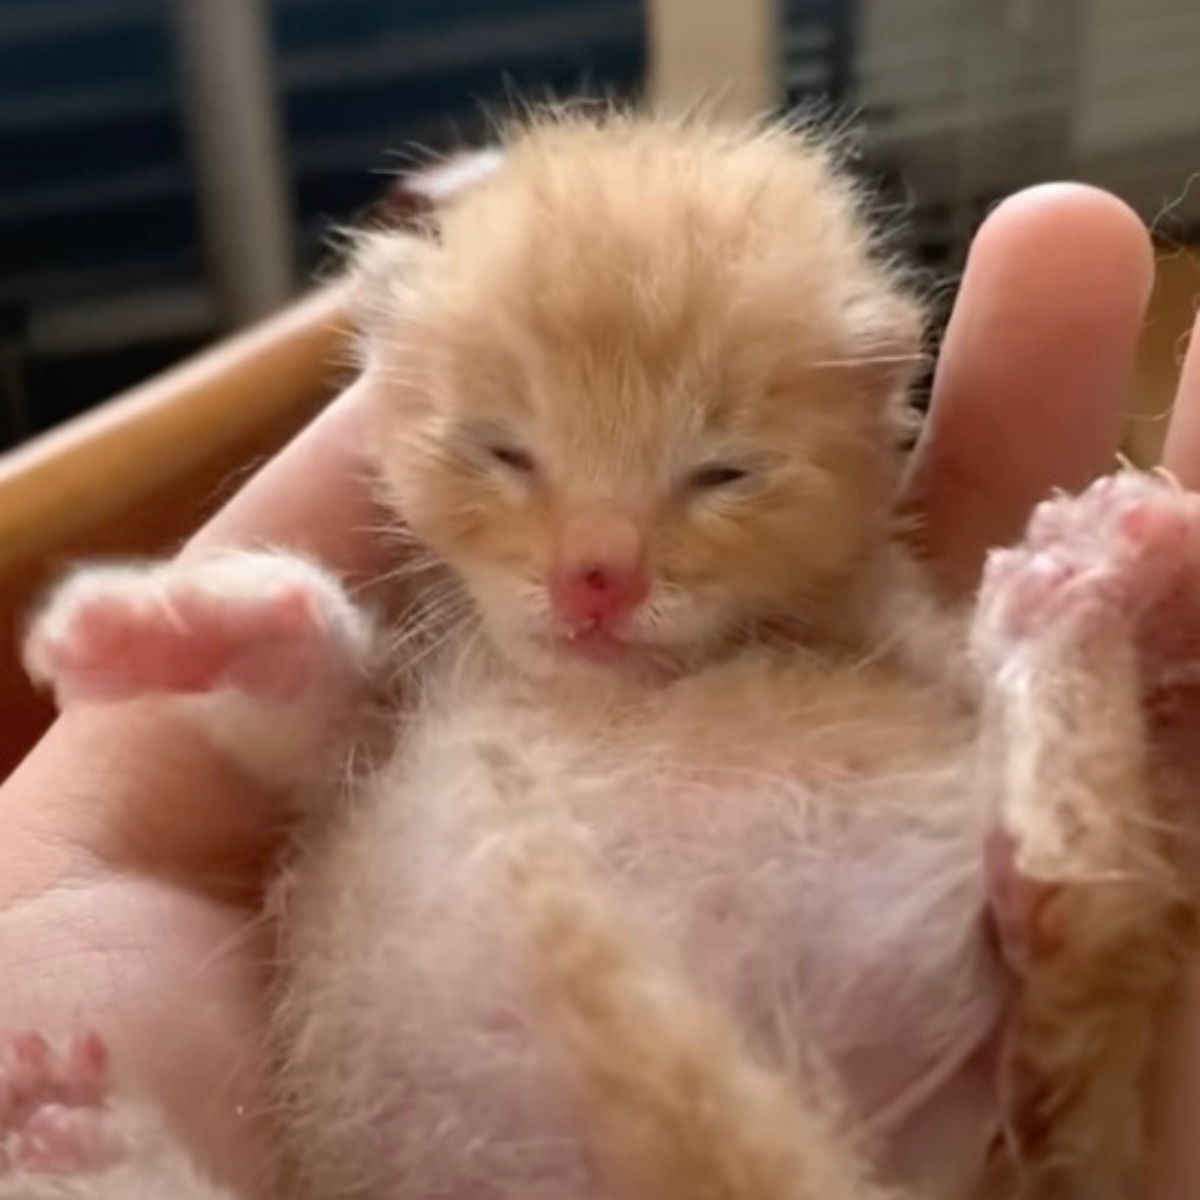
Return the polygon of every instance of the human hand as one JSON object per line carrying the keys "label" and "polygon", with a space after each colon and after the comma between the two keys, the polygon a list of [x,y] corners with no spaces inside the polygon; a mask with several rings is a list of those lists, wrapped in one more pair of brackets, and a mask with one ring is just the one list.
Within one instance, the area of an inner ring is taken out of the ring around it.
{"label": "human hand", "polygon": [[[265,968],[270,949],[257,907],[278,844],[280,805],[165,714],[142,707],[76,710],[61,718],[0,792],[0,969],[9,985],[0,999],[0,1027],[100,1028],[111,1041],[116,1062],[171,1115],[200,1156],[232,1184],[250,1191],[260,1159],[254,1124],[240,1114],[255,1111]],[[923,518],[921,543],[951,589],[971,588],[986,546],[1015,538],[1030,507],[1053,486],[1075,487],[1114,462],[1124,398],[1152,277],[1150,245],[1139,221],[1117,201],[1084,188],[1054,187],[1027,192],[997,209],[977,238],[939,364],[932,414],[909,481],[908,505]],[[355,578],[370,578],[386,569],[387,550],[363,478],[364,424],[374,381],[364,378],[339,400],[200,533],[185,553],[219,544],[264,540],[306,551]],[[1200,354],[1184,386],[1168,454],[1180,475],[1200,477]]]}

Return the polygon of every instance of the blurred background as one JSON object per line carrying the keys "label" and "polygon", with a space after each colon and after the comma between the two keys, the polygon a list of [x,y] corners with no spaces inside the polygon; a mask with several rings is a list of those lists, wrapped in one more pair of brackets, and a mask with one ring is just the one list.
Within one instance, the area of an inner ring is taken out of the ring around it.
{"label": "blurred background", "polygon": [[1160,238],[1165,291],[1149,335],[1142,380],[1147,412],[1167,394],[1200,272],[1189,248],[1200,218],[1200,4],[1195,0],[0,0],[0,446],[20,443],[146,378],[214,340],[273,311],[308,286],[327,258],[330,230],[378,205],[415,148],[449,150],[486,137],[485,111],[515,96],[611,94],[685,103],[697,94],[717,92],[725,106],[747,112],[825,98],[859,115],[866,163],[905,205],[916,253],[947,278],[947,300],[971,232],[995,200],[1028,183],[1067,177],[1100,183],[1131,202]]}

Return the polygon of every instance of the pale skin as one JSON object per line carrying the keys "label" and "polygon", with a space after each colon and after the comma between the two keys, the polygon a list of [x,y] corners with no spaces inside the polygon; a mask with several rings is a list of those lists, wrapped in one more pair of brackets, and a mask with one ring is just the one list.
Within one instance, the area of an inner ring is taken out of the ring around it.
{"label": "pale skin", "polygon": [[[0,1027],[71,1028],[84,1016],[107,1035],[124,1072],[165,1106],[202,1159],[232,1183],[246,1187],[254,1174],[254,1134],[238,1111],[253,1109],[256,1083],[250,1054],[261,1013],[260,942],[251,931],[257,897],[272,850],[279,805],[186,730],[163,716],[84,707],[61,719],[0,792],[0,958],[7,986],[0,1001]],[[909,500],[924,519],[923,542],[951,590],[972,587],[985,546],[1016,537],[1032,503],[1053,486],[1073,487],[1111,465],[1152,269],[1148,244],[1136,218],[1111,198],[1079,188],[1048,188],[1020,195],[996,212],[978,238],[939,369],[933,416],[910,481]],[[197,535],[194,546],[269,540],[309,552],[352,578],[367,578],[385,568],[388,552],[369,532],[379,522],[360,480],[357,445],[371,383],[359,383]],[[1168,1058],[1174,1069],[1159,1088],[1161,1195],[1189,1194],[1200,1180],[1200,1158],[1176,1113],[1189,1113],[1200,1089],[1200,1025],[1183,1020]],[[1185,372],[1165,462],[1189,486],[1200,482],[1200,353]]]}

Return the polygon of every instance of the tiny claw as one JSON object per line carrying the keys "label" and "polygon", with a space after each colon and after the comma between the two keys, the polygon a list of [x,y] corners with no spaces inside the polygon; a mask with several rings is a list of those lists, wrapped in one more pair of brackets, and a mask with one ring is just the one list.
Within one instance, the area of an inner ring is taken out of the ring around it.
{"label": "tiny claw", "polygon": [[1147,474],[1160,481],[1165,488],[1177,495],[1189,495],[1189,490],[1172,470],[1164,465],[1158,464],[1148,470]]}

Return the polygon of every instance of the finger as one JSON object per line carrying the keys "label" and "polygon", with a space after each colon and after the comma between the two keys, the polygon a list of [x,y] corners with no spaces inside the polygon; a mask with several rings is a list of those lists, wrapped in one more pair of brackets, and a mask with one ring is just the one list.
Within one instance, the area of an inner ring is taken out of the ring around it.
{"label": "finger", "polygon": [[1200,488],[1200,345],[1200,316],[1194,326],[1183,365],[1163,452],[1163,463],[1186,486],[1193,489]]}
{"label": "finger", "polygon": [[368,578],[379,572],[385,550],[379,531],[384,518],[374,496],[370,460],[372,409],[377,399],[376,379],[365,374],[255,475],[191,541],[185,551],[210,551],[218,546],[268,544],[287,548],[318,558],[334,570],[354,578]]}
{"label": "finger", "polygon": [[1075,488],[1111,465],[1119,444],[1122,404],[1132,377],[1137,339],[1153,283],[1153,249],[1140,219],[1119,200],[1095,189],[1073,185],[1045,185],[1014,196],[991,213],[975,240],[941,353],[929,419],[912,466],[905,507],[919,518],[916,539],[952,589],[973,588],[986,548],[1014,540],[1033,505],[1055,486]]}

